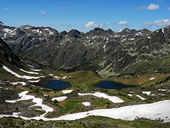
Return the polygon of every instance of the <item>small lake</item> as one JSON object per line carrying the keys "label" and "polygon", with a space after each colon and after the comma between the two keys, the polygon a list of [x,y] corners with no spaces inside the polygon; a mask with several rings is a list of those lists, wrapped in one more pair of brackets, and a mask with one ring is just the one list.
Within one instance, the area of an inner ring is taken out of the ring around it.
{"label": "small lake", "polygon": [[96,85],[93,85],[93,87],[97,87],[107,89],[119,89],[131,87],[135,87],[134,86],[126,85],[121,84],[109,81],[105,80],[107,81],[104,81]]}
{"label": "small lake", "polygon": [[69,82],[67,82],[59,80],[53,80],[49,82],[41,86],[43,86],[43,87],[55,89],[57,91],[58,91],[62,90],[71,86],[71,83]]}

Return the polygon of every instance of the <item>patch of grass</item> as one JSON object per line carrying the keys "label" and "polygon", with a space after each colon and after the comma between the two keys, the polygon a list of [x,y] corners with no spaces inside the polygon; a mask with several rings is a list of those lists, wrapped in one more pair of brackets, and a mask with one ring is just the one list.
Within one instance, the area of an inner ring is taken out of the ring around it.
{"label": "patch of grass", "polygon": [[57,127],[70,128],[74,127],[79,128],[94,127],[101,128],[105,127],[126,128],[168,128],[170,127],[170,123],[159,123],[155,121],[145,120],[128,121],[124,121],[119,119],[113,119],[105,117],[94,116],[90,116],[86,118],[73,121],[46,121],[38,120],[40,121],[32,120],[24,120],[13,118],[1,118],[0,120],[0,124],[5,127],[14,127],[23,128],[21,127],[30,128],[35,128],[40,127],[44,128],[49,127]]}
{"label": "patch of grass", "polygon": [[[116,82],[128,85],[144,86],[154,85],[162,82],[165,82],[166,79],[170,77],[170,73],[166,74],[154,73],[156,74],[146,74],[134,76],[128,75],[126,75],[118,77],[112,77],[108,79],[111,81]],[[156,79],[150,80],[148,79],[152,78],[154,77]]]}
{"label": "patch of grass", "polygon": [[71,73],[69,73],[68,76],[72,76],[68,79],[63,80],[66,81],[67,81],[71,83],[72,85],[73,90],[82,91],[91,90],[95,88],[91,85],[94,85],[101,82],[102,81],[104,81],[104,79],[100,78],[98,75],[91,71],[80,70],[82,71],[78,71]]}
{"label": "patch of grass", "polygon": [[12,75],[8,72],[6,72],[1,66],[0,68],[0,80],[6,81],[10,80],[8,81],[12,81],[16,80],[16,77]]}

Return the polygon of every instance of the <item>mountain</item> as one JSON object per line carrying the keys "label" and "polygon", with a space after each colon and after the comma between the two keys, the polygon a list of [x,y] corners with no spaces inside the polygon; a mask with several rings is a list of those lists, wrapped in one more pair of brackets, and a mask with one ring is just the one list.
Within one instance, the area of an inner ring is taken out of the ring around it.
{"label": "mountain", "polygon": [[167,28],[160,29],[155,31],[147,36],[138,39],[124,45],[124,47],[120,47],[118,48],[109,55],[104,58],[101,62],[97,64],[99,66],[98,70],[98,74],[103,77],[109,77],[117,75],[129,74],[133,75],[147,73],[168,73],[170,68],[169,62],[170,52],[170,27],[165,27]]}
{"label": "mountain", "polygon": [[44,65],[49,65],[61,69],[72,69],[81,65],[88,63],[88,62],[101,57],[109,55],[112,51],[116,51],[117,47],[122,47],[126,42],[133,41],[147,35],[151,33],[149,30],[130,30],[126,28],[121,32],[117,33],[110,30],[104,30],[100,28],[96,28],[86,33],[80,32],[77,30],[72,30],[68,32],[64,31],[59,33],[55,29],[48,27],[37,27],[26,25],[22,26],[18,28],[11,27],[0,24],[0,31],[2,32],[0,36],[5,40],[13,51],[23,57],[29,59],[33,60]]}
{"label": "mountain", "polygon": [[0,38],[0,64],[7,63],[5,62],[11,63],[17,65],[19,65],[20,61],[21,62],[20,58],[15,55],[11,50],[7,44]]}
{"label": "mountain", "polygon": [[[0,38],[0,116],[0,127],[66,127],[64,126],[73,127],[95,127],[100,125],[102,127],[137,126],[146,127],[148,126],[169,127],[169,113],[168,109],[170,96],[169,94],[170,82],[170,28],[168,27],[151,32],[145,29],[137,31],[126,28],[122,32],[116,33],[111,30],[105,30],[97,28],[86,33],[79,32],[78,30],[72,30],[68,32],[64,31],[59,33],[51,28],[45,34],[46,27],[23,26],[19,28],[8,27],[1,23],[3,39]],[[122,76],[120,77],[112,77],[119,82],[129,81],[125,83],[131,84],[131,79],[137,86],[125,86],[129,88],[115,89],[108,89],[96,88],[92,86],[105,80],[100,77],[108,78],[114,76]],[[42,84],[55,79],[70,82],[71,86],[63,90],[57,91],[53,89],[43,87]],[[104,118],[110,115],[109,111],[113,113],[120,110],[124,112],[123,108],[128,108],[130,112],[126,113],[127,117],[116,120],[120,115],[118,111],[118,116],[109,116],[112,118]],[[66,72],[62,70],[56,70],[50,67],[40,67],[40,69],[34,69],[42,65],[37,64],[37,67],[31,61],[21,58],[23,57],[28,58],[44,64],[74,72]],[[8,40],[10,47],[15,48],[13,51],[23,56],[19,57],[12,52],[7,44],[4,40]],[[146,109],[146,114],[142,115],[139,111],[135,111],[140,107]],[[93,111],[97,111],[96,117],[89,113]],[[155,111],[147,110],[150,105]],[[135,117],[128,122],[128,117]],[[67,118],[72,114],[73,119]],[[39,37],[44,38],[44,40],[39,40]],[[88,70],[94,70],[96,74]],[[28,36],[33,42],[29,41]],[[10,34],[15,32],[19,34]],[[81,115],[82,112],[87,113]],[[134,76],[129,78],[129,75]],[[98,114],[100,110],[101,115]],[[36,35],[34,32],[36,29]],[[131,38],[135,38],[133,41]],[[141,74],[147,74],[142,76]]]}

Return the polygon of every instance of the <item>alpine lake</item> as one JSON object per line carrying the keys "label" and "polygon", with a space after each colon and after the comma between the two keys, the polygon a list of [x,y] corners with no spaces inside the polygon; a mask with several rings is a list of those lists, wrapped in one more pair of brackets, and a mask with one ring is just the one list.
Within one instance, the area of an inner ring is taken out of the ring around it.
{"label": "alpine lake", "polygon": [[[71,83],[69,82],[67,82],[59,80],[52,80],[52,81],[45,83],[47,84],[42,85],[43,87],[55,89],[57,91],[59,91],[69,87],[71,87]],[[125,88],[132,87],[134,86],[124,85],[122,84],[109,81],[105,80],[107,81],[100,82],[99,84],[93,85],[93,87],[97,87],[105,89],[120,89]]]}

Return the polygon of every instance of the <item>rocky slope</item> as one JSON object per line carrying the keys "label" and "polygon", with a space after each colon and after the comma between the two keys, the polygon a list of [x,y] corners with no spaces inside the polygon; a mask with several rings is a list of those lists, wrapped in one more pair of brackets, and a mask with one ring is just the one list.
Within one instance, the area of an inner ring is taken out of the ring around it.
{"label": "rocky slope", "polygon": [[126,45],[123,46],[125,47],[120,47],[114,51],[102,61],[101,61],[99,70],[98,69],[98,74],[104,77],[119,75],[126,74],[131,74],[133,75],[143,73],[165,73],[169,72],[170,65],[168,64],[169,62],[170,48],[170,28],[168,27],[161,29],[157,30],[149,35],[147,36],[131,42]]}
{"label": "rocky slope", "polygon": [[17,65],[19,65],[20,61],[21,62],[20,58],[19,58],[14,54],[6,43],[0,38],[0,62],[1,66],[2,64],[7,62]]}

